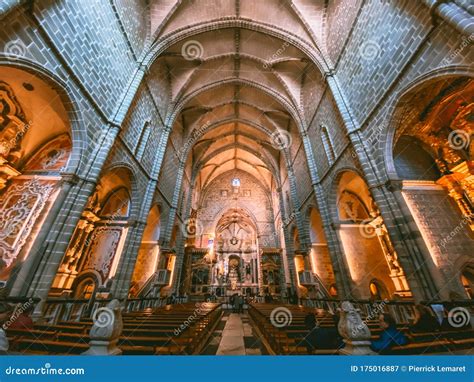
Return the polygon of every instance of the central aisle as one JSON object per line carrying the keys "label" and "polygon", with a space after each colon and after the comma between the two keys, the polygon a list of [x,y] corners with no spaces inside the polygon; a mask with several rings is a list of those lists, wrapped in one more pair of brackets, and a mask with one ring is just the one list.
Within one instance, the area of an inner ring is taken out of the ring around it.
{"label": "central aisle", "polygon": [[244,327],[241,319],[239,314],[233,313],[228,317],[224,330],[222,331],[222,336],[216,355],[245,355],[244,332]]}
{"label": "central aisle", "polygon": [[221,318],[223,319],[214,333],[213,337],[207,346],[203,353],[210,355],[256,355],[267,354],[260,340],[255,335],[250,324],[247,314],[227,313]]}

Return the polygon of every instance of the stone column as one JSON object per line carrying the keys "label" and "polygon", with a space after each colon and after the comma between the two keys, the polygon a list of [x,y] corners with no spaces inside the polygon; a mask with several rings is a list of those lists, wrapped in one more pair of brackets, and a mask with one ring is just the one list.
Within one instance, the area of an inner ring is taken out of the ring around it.
{"label": "stone column", "polygon": [[318,173],[310,140],[306,132],[303,132],[302,137],[311,178],[313,191],[321,218],[327,242],[329,255],[331,259],[339,298],[348,298],[352,297],[352,292],[353,286],[351,282],[351,278],[348,271],[349,268],[345,258],[343,250],[329,211],[329,207],[326,201],[326,197],[322,187]]}
{"label": "stone column", "polygon": [[329,86],[342,118],[350,140],[358,160],[363,170],[365,178],[372,196],[381,212],[390,235],[391,239],[408,280],[410,287],[415,299],[428,299],[434,297],[434,280],[427,268],[419,265],[424,263],[424,259],[428,254],[424,253],[413,239],[414,233],[407,230],[407,220],[401,211],[400,206],[387,186],[388,179],[380,174],[376,165],[369,154],[369,150],[360,128],[352,116],[352,113],[334,73],[329,73],[326,77]]}
{"label": "stone column", "polygon": [[[126,298],[130,287],[131,280],[138,255],[139,249],[141,245],[141,241],[144,231],[146,225],[146,221],[131,221],[130,224],[125,243],[119,262],[116,273],[113,279],[111,290],[112,295],[118,298]],[[115,256],[119,255],[117,252]]]}

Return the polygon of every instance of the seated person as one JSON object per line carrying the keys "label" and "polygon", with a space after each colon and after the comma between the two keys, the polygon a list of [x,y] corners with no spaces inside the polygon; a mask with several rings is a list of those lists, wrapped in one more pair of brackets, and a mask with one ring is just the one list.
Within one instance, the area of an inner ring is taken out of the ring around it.
{"label": "seated person", "polygon": [[372,341],[371,348],[374,351],[380,353],[385,353],[389,351],[393,346],[401,346],[407,344],[407,337],[401,332],[396,328],[396,323],[393,317],[387,313],[383,313],[379,317],[380,328],[384,331],[382,331],[378,340]]}
{"label": "seated person", "polygon": [[415,305],[415,317],[414,321],[409,328],[411,333],[422,333],[438,331],[440,327],[437,319],[432,315],[430,311],[426,306],[419,304]]}
{"label": "seated person", "polygon": [[333,319],[335,323],[335,327],[323,327],[319,326],[316,318],[314,314],[310,313],[305,317],[305,325],[309,331],[309,332],[305,337],[303,341],[304,346],[306,346],[308,353],[310,353],[317,349],[337,349],[342,347],[343,343],[342,338],[339,334],[337,328],[337,317],[333,315]]}

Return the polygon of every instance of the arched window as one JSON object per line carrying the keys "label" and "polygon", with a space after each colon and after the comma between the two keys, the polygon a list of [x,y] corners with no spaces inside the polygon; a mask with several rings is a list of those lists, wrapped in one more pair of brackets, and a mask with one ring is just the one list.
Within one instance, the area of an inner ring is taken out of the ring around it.
{"label": "arched window", "polygon": [[369,286],[370,294],[371,298],[377,300],[381,300],[385,299],[389,297],[385,287],[381,282],[377,280],[374,280],[370,282]]}
{"label": "arched window", "polygon": [[320,124],[321,128],[321,137],[324,148],[330,165],[334,163],[336,158],[332,142],[326,126]]}

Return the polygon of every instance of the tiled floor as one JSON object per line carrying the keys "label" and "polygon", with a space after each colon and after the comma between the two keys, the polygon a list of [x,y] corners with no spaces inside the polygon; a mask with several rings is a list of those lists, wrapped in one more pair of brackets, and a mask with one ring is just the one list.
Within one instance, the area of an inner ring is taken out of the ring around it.
{"label": "tiled floor", "polygon": [[209,355],[258,355],[267,354],[261,342],[256,336],[249,321],[248,314],[226,313],[222,318],[211,339],[202,354]]}

